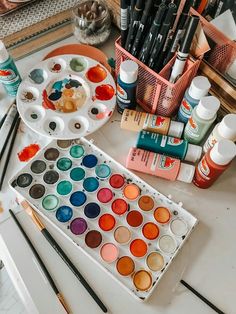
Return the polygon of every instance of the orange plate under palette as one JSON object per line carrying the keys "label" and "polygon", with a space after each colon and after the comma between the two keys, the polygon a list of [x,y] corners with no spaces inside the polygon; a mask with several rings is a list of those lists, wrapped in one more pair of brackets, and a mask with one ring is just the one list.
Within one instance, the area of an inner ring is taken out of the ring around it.
{"label": "orange plate under palette", "polygon": [[[127,291],[138,300],[143,301],[148,299],[180,249],[188,237],[197,220],[189,213],[171,200],[161,194],[117,162],[85,138],[73,140],[53,140],[46,147],[42,148],[32,160],[10,180],[11,187],[32,205],[38,213],[44,217],[51,223],[75,245],[79,255],[82,251],[94,261],[93,272],[100,266],[104,271],[104,278],[109,274]],[[109,177],[104,179],[96,174],[96,166],[107,164],[110,170]],[[43,165],[42,169],[35,176],[35,165]],[[49,64],[56,71],[61,69],[49,60]],[[70,87],[65,94],[70,95]],[[36,191],[38,195],[33,195],[32,191]],[[53,163],[55,165],[54,169],[50,170]],[[75,62],[76,67],[81,65]],[[72,226],[72,222],[78,222]],[[29,107],[34,107],[30,103]]]}

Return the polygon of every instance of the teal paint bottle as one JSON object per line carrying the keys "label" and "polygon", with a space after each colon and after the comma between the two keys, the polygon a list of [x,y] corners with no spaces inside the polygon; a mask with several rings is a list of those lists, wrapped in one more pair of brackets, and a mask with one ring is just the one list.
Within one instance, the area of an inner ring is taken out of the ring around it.
{"label": "teal paint bottle", "polygon": [[126,60],[121,63],[120,68],[120,73],[117,80],[117,109],[119,113],[124,113],[122,112],[126,109],[133,109],[133,111],[136,107],[136,94],[138,75],[138,66],[136,62],[130,60]]}
{"label": "teal paint bottle", "polygon": [[184,133],[184,139],[193,144],[199,144],[204,138],[207,132],[215,120],[217,116],[217,112],[220,107],[220,102],[216,97],[212,96],[206,96],[201,99],[199,103],[194,109],[190,118],[185,128]]}
{"label": "teal paint bottle", "polygon": [[1,40],[0,42],[0,81],[3,85],[7,93],[11,96],[16,96],[18,88],[21,82],[21,78],[13,59],[12,58],[9,54],[3,42]]}
{"label": "teal paint bottle", "polygon": [[209,81],[206,77],[202,76],[196,76],[192,81],[190,86],[186,91],[180,106],[179,109],[178,113],[177,120],[186,124],[191,116],[192,111],[199,102],[201,98],[207,95],[211,86],[210,82]]}
{"label": "teal paint bottle", "polygon": [[141,131],[139,134],[136,147],[138,148],[173,157],[183,160],[195,163],[194,162],[198,161],[201,157],[202,151],[202,147],[200,146],[190,144],[185,140],[173,137],[162,135],[156,133],[145,131]]}

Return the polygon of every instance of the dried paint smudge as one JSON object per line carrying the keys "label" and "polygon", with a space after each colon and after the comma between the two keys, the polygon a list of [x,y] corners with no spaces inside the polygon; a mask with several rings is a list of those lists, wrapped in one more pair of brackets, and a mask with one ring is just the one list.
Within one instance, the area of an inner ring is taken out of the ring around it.
{"label": "dried paint smudge", "polygon": [[19,159],[21,162],[25,162],[29,161],[32,157],[34,157],[39,150],[40,150],[40,146],[37,144],[32,144],[28,146],[23,149],[22,151],[17,154]]}

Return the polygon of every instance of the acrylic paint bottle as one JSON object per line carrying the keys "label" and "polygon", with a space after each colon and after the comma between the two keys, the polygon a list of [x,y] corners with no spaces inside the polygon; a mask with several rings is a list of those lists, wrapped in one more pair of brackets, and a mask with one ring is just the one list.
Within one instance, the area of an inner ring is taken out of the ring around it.
{"label": "acrylic paint bottle", "polygon": [[136,94],[138,75],[138,66],[136,62],[129,60],[125,60],[127,61],[122,62],[120,66],[120,72],[117,81],[117,108],[119,113],[123,113],[124,109],[135,109],[136,107]]}
{"label": "acrylic paint bottle", "polygon": [[202,152],[202,147],[200,146],[190,144],[185,140],[173,137],[162,135],[156,133],[145,131],[141,131],[139,134],[136,147],[141,149],[150,151],[161,154],[164,154],[168,156],[175,157],[179,159],[194,163],[200,160]]}
{"label": "acrylic paint bottle", "polygon": [[222,121],[216,125],[212,132],[205,143],[203,149],[205,153],[211,148],[219,141],[222,139],[226,139],[230,140],[234,142],[236,141],[236,114],[229,114],[224,117]]}
{"label": "acrylic paint bottle", "polygon": [[193,183],[200,188],[204,189],[210,187],[217,179],[229,166],[236,154],[236,145],[231,140],[223,139],[216,143],[203,157],[196,168],[195,174],[194,176]]}
{"label": "acrylic paint bottle", "polygon": [[0,81],[3,85],[7,93],[11,96],[16,96],[18,88],[21,82],[21,78],[13,59],[12,58],[9,54],[3,42],[0,39]]}
{"label": "acrylic paint bottle", "polygon": [[185,128],[184,135],[184,139],[188,141],[193,144],[199,144],[203,139],[209,129],[214,121],[215,121],[217,114],[217,112],[220,106],[220,102],[216,97],[212,96],[206,96],[201,99],[199,103],[193,110],[190,118]]}
{"label": "acrylic paint bottle", "polygon": [[171,120],[169,117],[165,117],[144,112],[140,112],[132,110],[125,109],[123,113],[121,121],[121,128],[126,130],[138,132],[142,130],[145,130],[160,134],[167,135],[180,138],[182,135],[184,127],[183,123]]}
{"label": "acrylic paint bottle", "polygon": [[210,89],[211,85],[209,81],[206,77],[202,76],[196,76],[192,81],[190,86],[186,91],[183,99],[179,108],[178,115],[178,121],[182,122],[186,124],[191,116],[192,111],[196,105],[198,105],[199,102],[201,98],[207,95]]}
{"label": "acrylic paint bottle", "polygon": [[126,168],[133,170],[152,175],[163,178],[173,181],[177,180],[188,183],[191,183],[195,172],[195,167],[191,165],[183,163],[178,159],[173,158],[168,156],[162,155],[136,148],[131,148],[128,155],[126,162]]}

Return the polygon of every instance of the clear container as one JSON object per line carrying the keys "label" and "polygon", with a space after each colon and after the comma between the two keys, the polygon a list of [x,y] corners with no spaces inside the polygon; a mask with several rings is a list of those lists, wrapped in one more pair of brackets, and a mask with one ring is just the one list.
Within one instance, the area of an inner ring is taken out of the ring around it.
{"label": "clear container", "polygon": [[90,1],[83,1],[77,5],[73,8],[74,30],[74,34],[77,39],[80,43],[96,46],[103,44],[108,38],[110,34],[111,30],[111,17],[108,6],[102,1],[98,0],[93,1],[89,0]]}

